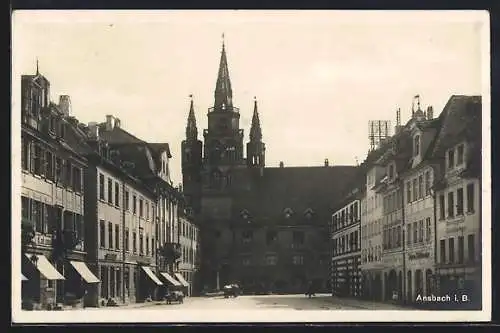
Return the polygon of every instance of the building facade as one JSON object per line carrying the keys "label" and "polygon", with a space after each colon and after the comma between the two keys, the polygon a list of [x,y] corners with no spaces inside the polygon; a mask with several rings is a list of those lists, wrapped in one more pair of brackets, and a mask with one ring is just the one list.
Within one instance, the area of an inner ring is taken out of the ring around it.
{"label": "building facade", "polygon": [[400,301],[404,293],[404,274],[406,265],[404,253],[404,238],[403,230],[404,226],[403,193],[403,188],[400,177],[400,174],[404,171],[410,157],[411,151],[409,145],[409,135],[403,130],[393,136],[386,145],[386,149],[383,154],[376,163],[385,168],[385,175],[380,181],[376,183],[374,189],[382,198],[382,222],[381,226],[382,236],[382,252],[383,278],[383,301],[396,300]]}
{"label": "building facade", "polygon": [[162,284],[154,273],[156,269],[156,236],[155,232],[156,210],[156,194],[142,182],[131,174],[132,162],[123,160],[111,149],[109,144],[101,134],[97,125],[93,123],[83,129],[90,151],[87,157],[93,163],[86,171],[86,209],[87,241],[89,245],[89,258],[94,264],[94,269],[101,281],[100,288],[93,291],[93,306],[113,305],[119,303],[139,302],[156,296],[158,286]]}
{"label": "building facade", "polygon": [[432,187],[434,183],[435,172],[438,167],[433,161],[430,155],[439,127],[440,119],[432,119],[432,107],[429,107],[426,115],[419,107],[415,112],[411,121],[405,126],[412,141],[411,150],[412,156],[406,171],[402,174],[401,178],[404,185],[404,214],[405,236],[406,292],[403,296],[406,303],[415,303],[418,297],[430,296],[434,291],[435,241],[435,235],[434,202],[432,194]]}
{"label": "building facade", "polygon": [[223,45],[214,95],[214,105],[208,109],[208,128],[203,131],[204,143],[199,140],[193,103],[191,102],[186,130],[186,138],[182,143],[182,159],[183,189],[189,206],[193,207],[195,219],[199,221],[202,258],[200,275],[206,289],[220,289],[225,283],[240,282],[244,291],[253,292],[277,291],[281,292],[304,291],[308,283],[314,280],[319,289],[327,290],[329,270],[328,260],[330,253],[328,225],[339,195],[355,170],[355,166],[330,166],[327,160],[324,166],[310,167],[285,167],[283,162],[276,168],[265,167],[265,150],[257,103],[255,99],[249,138],[244,156],[244,131],[240,127],[240,110],[234,105],[225,47]]}
{"label": "building facade", "polygon": [[22,287],[22,304],[25,309],[50,309],[67,305],[80,306],[85,302],[87,288],[100,281],[89,272],[85,262],[86,254],[84,227],[84,190],[83,175],[88,163],[75,145],[75,129],[71,121],[69,96],[61,96],[59,105],[50,101],[50,82],[37,71],[36,75],[22,75],[21,131],[22,141],[21,152],[22,186],[21,190],[22,228],[22,273],[24,279]]}
{"label": "building facade", "polygon": [[383,268],[382,259],[383,239],[382,234],[383,230],[383,197],[374,190],[375,184],[379,182],[385,175],[385,168],[374,164],[368,166],[368,170],[366,176],[366,194],[361,201],[361,268],[363,276],[363,297],[372,300],[382,300],[383,292]]}
{"label": "building facade", "polygon": [[482,266],[481,191],[481,96],[453,96],[448,103],[446,109],[448,113],[433,153],[437,159],[442,159],[441,172],[436,182],[435,189],[437,231],[436,240],[436,293],[443,296],[451,292],[467,295],[469,299],[468,305],[474,308],[481,308],[482,279],[481,270]]}
{"label": "building facade", "polygon": [[197,276],[199,268],[199,257],[200,253],[199,236],[200,234],[198,226],[194,222],[191,209],[182,204],[181,203],[179,213],[179,226],[178,230],[179,242],[181,249],[181,257],[176,270],[176,273],[181,275],[183,280],[186,282],[187,294],[190,296],[199,292],[199,281],[198,283],[199,276]]}
{"label": "building facade", "polygon": [[359,297],[362,293],[361,260],[361,199],[363,195],[360,189],[355,189],[348,203],[332,215],[333,230],[332,241],[333,252],[332,263],[332,268],[333,276],[331,285],[333,295]]}

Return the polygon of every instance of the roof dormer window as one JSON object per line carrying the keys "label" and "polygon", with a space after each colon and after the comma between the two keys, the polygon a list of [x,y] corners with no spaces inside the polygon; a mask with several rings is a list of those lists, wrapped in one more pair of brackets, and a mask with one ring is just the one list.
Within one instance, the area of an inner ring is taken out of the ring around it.
{"label": "roof dormer window", "polygon": [[454,149],[450,149],[448,152],[447,161],[447,167],[448,169],[452,169],[454,167],[455,161],[455,153]]}
{"label": "roof dormer window", "polygon": [[413,149],[413,156],[419,156],[420,152],[420,135],[416,135],[414,138]]}
{"label": "roof dormer window", "polygon": [[464,162],[464,144],[461,144],[457,146],[457,165],[462,165]]}
{"label": "roof dormer window", "polygon": [[391,180],[394,178],[394,165],[392,164],[390,164],[388,168],[388,179]]}

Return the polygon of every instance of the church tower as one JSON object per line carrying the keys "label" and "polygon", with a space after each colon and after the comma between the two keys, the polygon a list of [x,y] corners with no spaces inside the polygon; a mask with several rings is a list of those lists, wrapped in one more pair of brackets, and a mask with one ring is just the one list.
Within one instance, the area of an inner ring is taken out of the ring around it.
{"label": "church tower", "polygon": [[198,138],[198,133],[195,116],[193,100],[191,95],[190,107],[187,121],[186,132],[186,139],[182,141],[181,147],[182,151],[182,166],[183,186],[183,190],[188,201],[188,205],[192,207],[197,214],[200,210],[201,190],[202,151],[202,142]]}
{"label": "church tower", "polygon": [[251,126],[250,133],[250,140],[247,144],[247,164],[250,168],[257,167],[263,169],[265,165],[265,145],[262,141],[262,132],[259,118],[257,102],[256,97],[254,103],[254,108]]}
{"label": "church tower", "polygon": [[239,126],[240,116],[239,109],[233,106],[232,88],[229,74],[226,51],[224,42],[223,41],[218,73],[214,95],[214,106],[208,109],[208,129],[204,131],[204,182],[205,186],[215,190],[227,188],[231,183],[231,170],[241,166],[245,166],[245,162],[243,154],[243,139],[244,135],[243,131]]}

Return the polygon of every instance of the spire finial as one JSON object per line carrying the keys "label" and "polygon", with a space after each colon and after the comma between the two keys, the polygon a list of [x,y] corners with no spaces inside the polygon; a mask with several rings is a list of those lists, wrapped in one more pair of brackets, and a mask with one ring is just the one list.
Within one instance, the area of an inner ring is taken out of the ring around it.
{"label": "spire finial", "polygon": [[222,33],[222,47],[224,50],[225,46],[225,37],[224,39],[225,35],[226,34]]}
{"label": "spire finial", "polygon": [[37,56],[36,61],[36,75],[39,75],[39,61]]}

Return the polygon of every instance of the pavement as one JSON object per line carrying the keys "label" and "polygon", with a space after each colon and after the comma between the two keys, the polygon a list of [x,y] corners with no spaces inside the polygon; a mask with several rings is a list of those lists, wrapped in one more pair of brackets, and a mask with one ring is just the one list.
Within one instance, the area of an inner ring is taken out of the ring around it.
{"label": "pavement", "polygon": [[207,297],[186,297],[183,304],[176,303],[168,305],[164,302],[153,302],[133,304],[123,306],[106,308],[119,310],[130,309],[153,310],[164,309],[166,310],[173,309],[199,310],[208,308],[216,310],[225,310],[277,309],[306,310],[409,310],[397,305],[353,299],[334,297],[328,294],[319,294],[311,298],[307,298],[302,294],[299,295],[244,295],[233,298],[224,298],[223,296]]}

